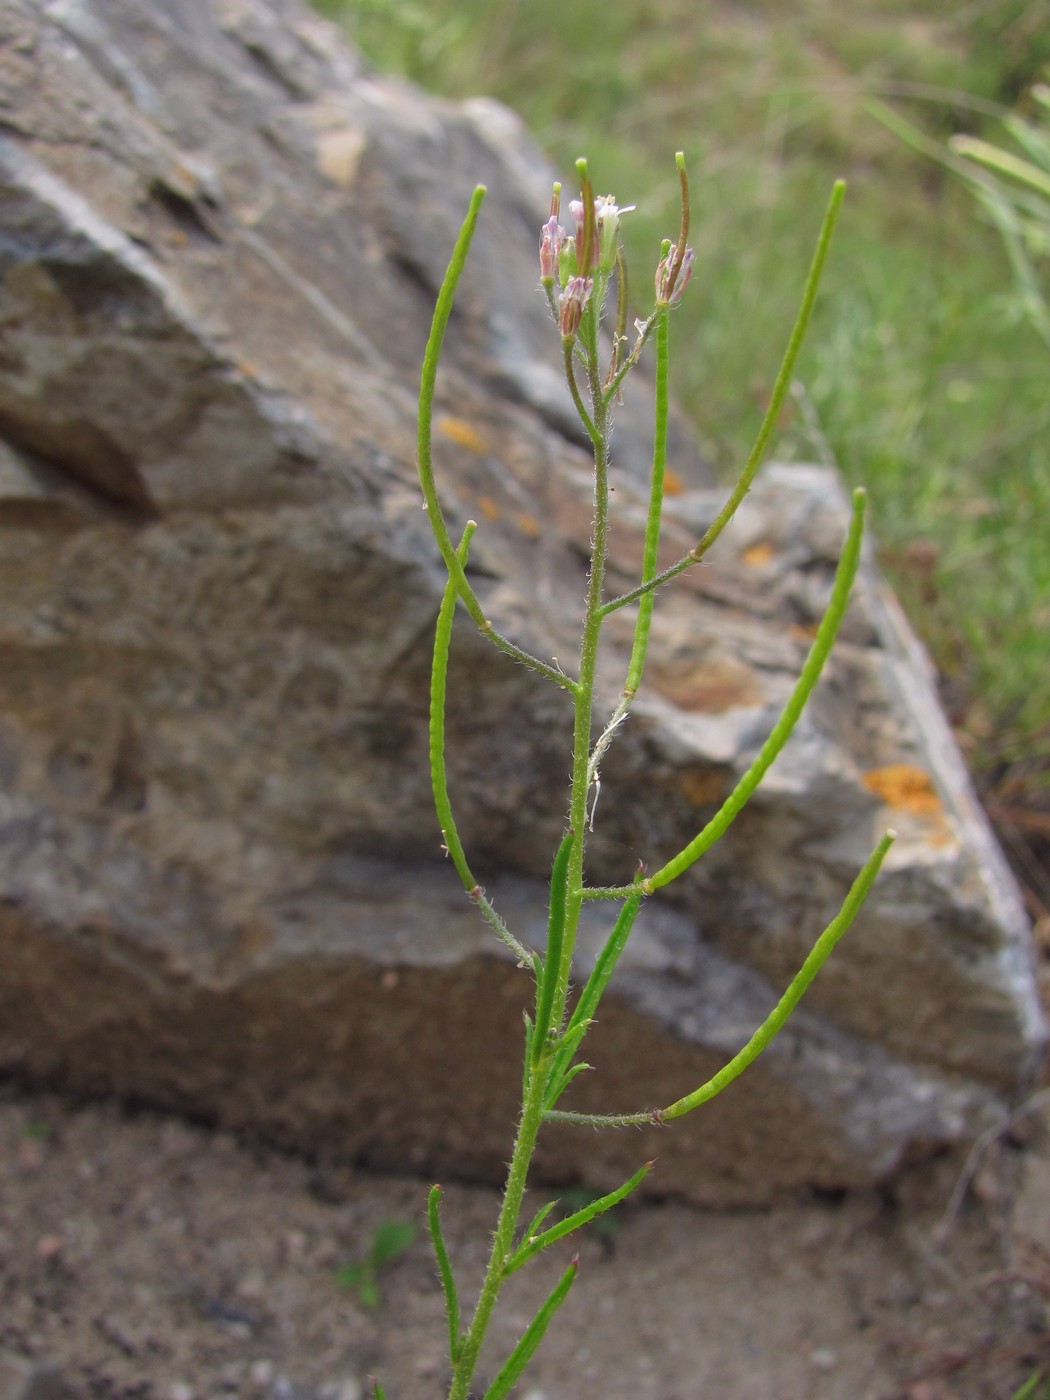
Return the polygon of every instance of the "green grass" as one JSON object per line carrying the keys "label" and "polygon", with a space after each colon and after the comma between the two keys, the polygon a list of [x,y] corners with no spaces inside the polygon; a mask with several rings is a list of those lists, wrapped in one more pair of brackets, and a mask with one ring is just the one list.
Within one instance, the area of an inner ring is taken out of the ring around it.
{"label": "green grass", "polygon": [[1050,552],[1045,543],[1050,500],[1050,365],[1044,344],[1009,311],[1010,269],[996,234],[967,192],[873,119],[871,99],[893,104],[940,144],[960,129],[996,135],[994,113],[1013,103],[1050,59],[1050,4],[1045,0],[876,0],[858,8],[824,0],[758,0],[736,5],[673,0],[317,0],[319,8],[341,17],[372,61],[448,96],[495,95],[517,109],[562,171],[586,152],[599,189],[641,206],[624,224],[636,277],[673,229],[677,185],[669,150],[685,149],[694,188],[698,269],[674,324],[681,396],[713,461],[729,475],[749,447],[777,366],[830,184],[845,175],[850,186],[818,313],[798,374],[800,389],[774,451],[780,458],[836,460],[850,481],[870,486],[876,531],[889,570],[952,691],[975,765],[993,767],[1025,754],[1044,770],[1050,761]]}

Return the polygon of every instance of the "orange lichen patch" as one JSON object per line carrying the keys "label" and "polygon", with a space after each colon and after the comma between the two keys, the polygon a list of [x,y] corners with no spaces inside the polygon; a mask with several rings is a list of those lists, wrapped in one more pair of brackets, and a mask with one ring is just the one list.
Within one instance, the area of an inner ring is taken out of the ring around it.
{"label": "orange lichen patch", "polygon": [[726,794],[726,788],[722,777],[717,771],[698,767],[686,769],[680,776],[680,786],[685,795],[694,805],[703,806],[721,802]]}
{"label": "orange lichen patch", "polygon": [[440,415],[435,422],[435,427],[442,436],[473,453],[482,454],[489,451],[489,444],[485,437],[472,425],[465,420],[451,415]]}
{"label": "orange lichen patch", "polygon": [[528,538],[535,539],[540,533],[540,524],[534,516],[527,512],[521,511],[515,515],[514,520],[520,531]]}
{"label": "orange lichen patch", "polygon": [[746,565],[752,567],[758,567],[769,563],[774,556],[773,547],[766,541],[759,541],[742,552],[741,561]]}
{"label": "orange lichen patch", "polygon": [[942,805],[929,776],[924,770],[908,764],[894,764],[869,771],[861,776],[864,785],[892,808],[918,815],[940,813]]}
{"label": "orange lichen patch", "polygon": [[665,467],[664,478],[664,494],[668,496],[677,496],[683,494],[686,488],[680,476],[671,467]]}
{"label": "orange lichen patch", "polygon": [[650,669],[653,685],[665,696],[683,709],[703,713],[720,713],[733,707],[760,704],[765,697],[752,669],[731,657],[714,651],[694,659],[673,661]]}
{"label": "orange lichen patch", "polygon": [[501,517],[501,511],[499,505],[490,497],[486,495],[482,495],[477,498],[477,505],[479,513],[489,522],[495,522]]}

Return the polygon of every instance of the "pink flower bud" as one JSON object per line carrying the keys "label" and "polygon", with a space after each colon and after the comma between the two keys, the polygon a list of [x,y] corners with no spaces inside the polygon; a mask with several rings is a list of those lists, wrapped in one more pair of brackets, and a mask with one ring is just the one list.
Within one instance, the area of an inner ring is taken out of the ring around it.
{"label": "pink flower bud", "polygon": [[567,235],[566,230],[559,225],[556,214],[552,214],[548,222],[542,226],[539,254],[541,278],[544,283],[551,284],[558,275],[559,257],[562,244]]}
{"label": "pink flower bud", "polygon": [[571,276],[558,300],[560,333],[564,339],[573,339],[577,336],[583,312],[591,295],[593,284],[593,278],[578,276]]}
{"label": "pink flower bud", "polygon": [[656,299],[659,304],[674,304],[679,301],[691,277],[695,255],[692,247],[686,247],[672,285],[672,276],[676,263],[676,250],[672,249],[671,253],[660,262],[656,272],[655,281]]}

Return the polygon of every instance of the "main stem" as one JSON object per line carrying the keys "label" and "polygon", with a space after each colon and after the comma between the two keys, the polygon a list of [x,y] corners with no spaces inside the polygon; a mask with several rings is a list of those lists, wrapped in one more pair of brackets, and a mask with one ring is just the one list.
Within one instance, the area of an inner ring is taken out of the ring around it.
{"label": "main stem", "polygon": [[573,762],[569,822],[574,837],[569,866],[563,951],[555,997],[555,1024],[560,1026],[567,998],[573,951],[583,898],[583,871],[590,776],[590,754],[594,695],[608,537],[609,406],[598,392],[593,395],[595,434],[594,438],[595,510],[590,571],[586,596],[579,660],[578,688],[574,697]]}
{"label": "main stem", "polygon": [[[608,534],[609,404],[603,400],[598,383],[595,353],[590,369],[595,477],[595,508],[591,565],[587,588],[579,660],[579,675],[574,697],[573,758],[569,821],[574,836],[569,867],[563,954],[557,973],[552,1028],[559,1033],[564,1024],[574,942],[583,900],[583,867],[587,813],[592,717]],[[512,1252],[531,1161],[542,1119],[545,1094],[555,1051],[544,1049],[528,1080],[492,1248],[474,1313],[454,1370],[448,1400],[466,1400],[487,1329],[504,1280],[505,1265]]]}
{"label": "main stem", "polygon": [[551,1062],[551,1054],[545,1053],[530,1076],[505,1186],[503,1199],[488,1264],[471,1323],[455,1366],[448,1400],[466,1400],[477,1364],[478,1357],[504,1278],[504,1268],[511,1254],[527,1181],[527,1175],[541,1123],[546,1082]]}

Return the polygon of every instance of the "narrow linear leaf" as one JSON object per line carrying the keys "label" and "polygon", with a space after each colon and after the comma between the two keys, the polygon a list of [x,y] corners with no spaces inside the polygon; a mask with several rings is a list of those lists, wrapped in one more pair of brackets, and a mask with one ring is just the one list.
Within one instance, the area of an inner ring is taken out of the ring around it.
{"label": "narrow linear leaf", "polygon": [[640,892],[625,901],[608,939],[591,972],[569,1021],[568,1030],[574,1029],[592,1018],[626,944],[642,902],[642,896]]}
{"label": "narrow linear leaf", "polygon": [[588,1062],[579,1062],[564,1072],[559,1079],[551,1079],[544,1105],[545,1116],[549,1116],[548,1111],[554,1107],[569,1085],[577,1075],[592,1068]]}
{"label": "narrow linear leaf", "polygon": [[555,1058],[550,1077],[550,1090],[545,1103],[545,1108],[552,1108],[569,1082],[569,1067],[590,1024],[621,954],[626,944],[642,901],[642,895],[638,893],[625,901],[612,930],[589,976],[575,1008],[570,1016],[564,1037]]}
{"label": "narrow linear leaf", "polygon": [[566,1031],[560,1039],[554,1060],[548,1072],[547,1085],[544,1101],[544,1108],[553,1107],[571,1077],[570,1065],[590,1025],[590,1021],[582,1021]]}
{"label": "narrow linear leaf", "polygon": [[665,1122],[679,1117],[715,1097],[756,1059],[782,1028],[842,936],[850,926],[863,904],[896,835],[892,830],[885,834],[854,881],[839,912],[819,937],[804,963],[774,1009],[740,1052],[712,1078],[694,1092],[680,1099],[661,1112],[660,1119]]}
{"label": "narrow linear leaf", "polygon": [[466,578],[463,562],[458,558],[446,524],[437,492],[432,463],[432,425],[434,393],[443,340],[451,314],[458,284],[465,266],[486,191],[483,185],[475,188],[437,298],[421,371],[417,441],[417,461],[419,477],[431,528],[457,593],[480,628],[488,629],[487,619]]}
{"label": "narrow linear leaf", "polygon": [[373,1400],[386,1400],[385,1390],[376,1377],[368,1377],[373,1389]]}
{"label": "narrow linear leaf", "polygon": [[[668,383],[669,371],[669,318],[666,308],[657,323],[654,445],[650,485],[650,496],[643,553],[641,582],[647,584],[655,577],[663,511],[669,401]],[[640,598],[627,677],[624,689],[625,697],[631,698],[640,687],[644,670],[656,593],[650,590]]]}
{"label": "narrow linear leaf", "polygon": [[459,1313],[458,1296],[450,1258],[444,1240],[440,1220],[440,1207],[442,1188],[436,1184],[431,1188],[428,1199],[428,1224],[442,1287],[449,1334],[449,1352],[451,1366],[455,1366],[460,1349]]}
{"label": "narrow linear leaf", "polygon": [[547,1203],[538,1210],[522,1234],[521,1240],[522,1244],[531,1237],[536,1235],[540,1230],[541,1225],[557,1204],[556,1200]]}
{"label": "narrow linear leaf", "polygon": [[[471,872],[456,826],[449,796],[445,755],[445,726],[448,665],[457,594],[455,582],[450,578],[445,588],[436,623],[432,656],[429,723],[429,753],[432,789],[436,811],[446,849],[465,889],[469,892],[477,887],[478,883]],[[476,525],[475,521],[468,521],[455,555],[460,562],[465,564]]]}
{"label": "narrow linear leaf", "polygon": [[565,1298],[575,1279],[578,1269],[578,1260],[574,1259],[533,1319],[491,1385],[484,1393],[483,1400],[503,1400],[522,1373],[541,1342],[551,1320]]}
{"label": "narrow linear leaf", "polygon": [[551,1027],[555,993],[558,981],[566,923],[566,899],[570,858],[575,834],[570,830],[562,839],[555,857],[551,873],[547,944],[542,978],[538,985],[536,1017],[532,1040],[532,1064],[537,1065],[546,1047],[548,1033]]}
{"label": "narrow linear leaf", "polygon": [[417,463],[418,475],[431,528],[457,595],[482,633],[501,650],[571,693],[576,691],[576,682],[562,672],[521,649],[499,634],[487,618],[466,576],[464,563],[457,555],[443,514],[434,476],[432,453],[432,432],[434,397],[442,347],[458,285],[467,260],[486,190],[483,185],[475,188],[436,301],[421,371],[417,424]]}
{"label": "narrow linear leaf", "polygon": [[[532,1049],[534,1030],[532,1019],[526,1010],[524,1014],[525,1028],[525,1050],[523,1062],[522,1099],[523,1103],[528,1096],[529,1086],[533,1070]],[[542,974],[541,967],[537,972],[537,985]]]}
{"label": "narrow linear leaf", "polygon": [[537,1236],[531,1228],[505,1267],[505,1276],[509,1276],[530,1259],[552,1244],[586,1225],[619,1203],[641,1183],[653,1168],[654,1162],[649,1162],[637,1171],[629,1180],[613,1191],[590,1203]]}
{"label": "narrow linear leaf", "polygon": [[676,879],[720,839],[750,798],[774,760],[787,743],[820,676],[846,611],[850,592],[860,561],[866,499],[864,491],[858,488],[853,494],[853,511],[848,537],[838,564],[830,601],[796,685],[775,726],[753,762],[717,813],[687,846],[652,876],[640,882],[642,890],[646,895]]}
{"label": "narrow linear leaf", "polygon": [[[535,964],[535,955],[516,939],[488,899],[471,871],[459,834],[448,789],[445,750],[445,726],[448,665],[457,595],[454,581],[450,578],[445,588],[436,623],[432,658],[428,740],[432,793],[445,848],[467,893],[500,939],[511,949],[519,963],[530,965]],[[477,527],[475,521],[468,521],[455,554],[465,564],[472,537]]]}
{"label": "narrow linear leaf", "polygon": [[770,401],[749,455],[729,498],[696,547],[675,563],[628,592],[604,604],[600,612],[604,616],[644,596],[700,561],[732,518],[747,492],[762,461],[778,421],[793,378],[795,367],[815,305],[824,266],[845,193],[845,183],[837,180],[833,187],[823,219],[796,319],[770,395]]}

